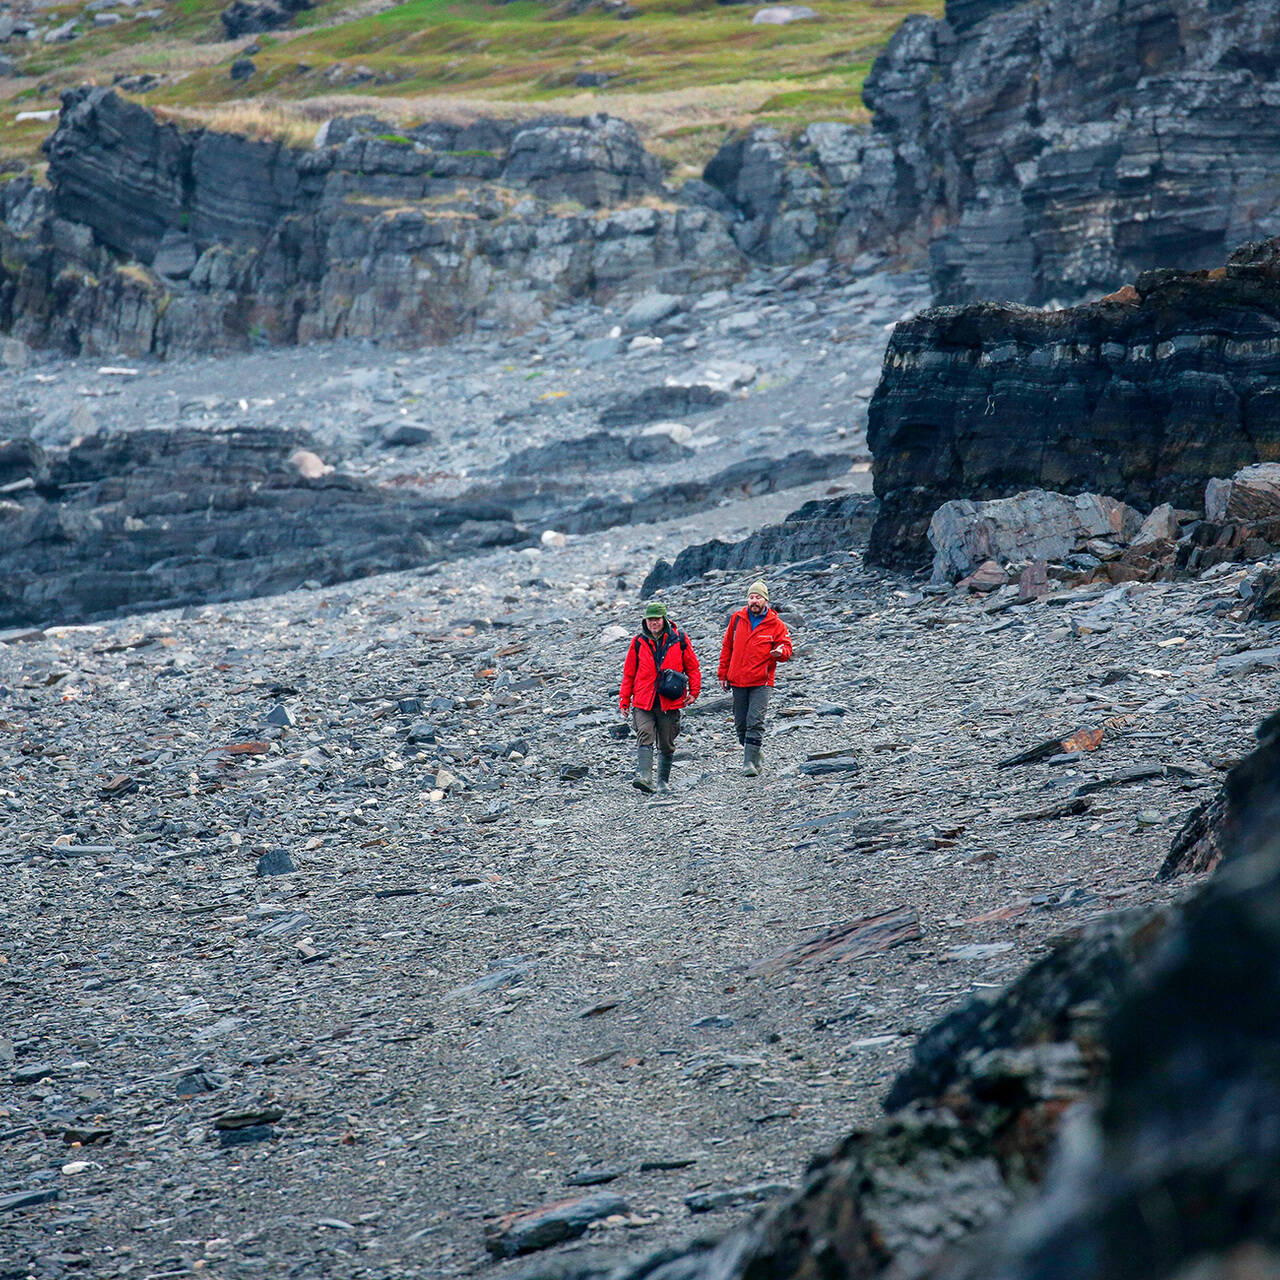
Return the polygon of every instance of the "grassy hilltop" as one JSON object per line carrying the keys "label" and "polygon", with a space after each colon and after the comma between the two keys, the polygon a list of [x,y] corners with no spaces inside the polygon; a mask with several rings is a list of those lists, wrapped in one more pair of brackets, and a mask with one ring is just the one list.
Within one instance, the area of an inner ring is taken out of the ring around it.
{"label": "grassy hilltop", "polygon": [[[11,41],[3,50],[18,63],[18,78],[0,79],[0,159],[33,159],[51,124],[43,120],[16,121],[18,113],[54,109],[61,90],[77,83],[121,83],[122,91],[176,118],[309,143],[318,122],[339,111],[370,111],[406,125],[427,118],[607,111],[632,120],[678,180],[697,172],[731,129],[758,122],[792,130],[817,119],[865,120],[860,91],[872,60],[904,17],[911,12],[941,12],[941,0],[814,0],[819,17],[782,26],[751,24],[759,5],[721,5],[712,0],[629,0],[629,19],[604,9],[521,0],[502,5],[481,0],[323,1],[280,32],[226,41],[219,17],[228,0],[157,0],[163,10],[118,9],[124,21],[100,28],[82,1],[38,10],[42,30],[75,19],[80,35],[68,42]],[[247,80],[232,80],[229,67],[250,50],[256,70]],[[608,77],[602,86],[583,87],[582,76]]]}

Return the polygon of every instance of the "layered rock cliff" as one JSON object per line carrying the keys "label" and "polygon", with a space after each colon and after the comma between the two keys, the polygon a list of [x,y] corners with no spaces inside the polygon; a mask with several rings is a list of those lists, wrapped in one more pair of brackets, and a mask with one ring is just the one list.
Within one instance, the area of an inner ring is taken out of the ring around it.
{"label": "layered rock cliff", "polygon": [[422,126],[402,134],[371,117],[331,121],[310,150],[166,124],[107,89],[66,94],[60,126],[48,141],[49,188],[16,179],[0,187],[0,327],[32,343],[76,351],[189,352],[242,346],[253,337],[287,343],[337,337],[440,340],[477,327],[522,327],[568,297],[610,297],[619,287],[683,289],[726,282],[740,275],[744,261],[721,216],[704,207],[664,204],[658,166],[627,123],[608,117]]}
{"label": "layered rock cliff", "polygon": [[1094,305],[1047,313],[998,303],[930,310],[896,328],[869,414],[868,438],[875,457],[875,491],[883,506],[872,533],[871,554],[878,563],[914,568],[926,562],[928,519],[945,500],[991,498],[1029,488],[1109,494],[1145,509],[1163,501],[1194,510],[1203,507],[1205,483],[1254,462],[1280,460],[1280,239],[1240,248],[1225,268],[1203,273],[1153,272],[1139,277],[1135,287]]}
{"label": "layered rock cliff", "polygon": [[750,262],[787,263],[827,253],[850,260],[866,250],[929,257],[938,299],[1070,300],[1109,292],[1148,268],[1209,266],[1244,240],[1280,233],[1280,15],[1267,0],[1212,4],[1197,0],[1038,0],[1023,4],[952,0],[943,19],[908,18],[874,66],[864,89],[872,126],[815,122],[793,141],[768,127],[730,138],[696,181],[673,193],[629,124],[607,117],[422,126],[402,132],[370,116],[330,122],[310,150],[166,124],[107,90],[75,90],[49,143],[49,190],[12,180],[0,190],[0,326],[30,341],[78,350],[183,351],[243,345],[251,336],[286,342],[341,336],[441,339],[477,326],[519,328],[557,300],[652,288],[687,291],[739,277]]}
{"label": "layered rock cliff", "polygon": [[1032,0],[949,0],[943,19],[907,18],[871,71],[863,95],[873,115],[870,131],[835,125],[815,126],[789,147],[770,129],[728,143],[704,175],[731,204],[738,242],[766,255],[788,254],[825,236],[838,253],[870,248],[929,254],[935,293],[943,303],[989,298],[1028,303],[1096,297],[1155,267],[1201,268],[1221,261],[1238,243],[1280,233],[1280,11],[1267,0]]}

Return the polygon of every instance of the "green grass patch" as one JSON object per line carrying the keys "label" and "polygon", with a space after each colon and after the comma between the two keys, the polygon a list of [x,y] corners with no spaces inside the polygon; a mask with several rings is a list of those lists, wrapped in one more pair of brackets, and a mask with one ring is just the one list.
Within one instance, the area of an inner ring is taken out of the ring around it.
{"label": "green grass patch", "polygon": [[[711,0],[630,0],[639,13],[626,23],[595,11],[572,17],[558,17],[557,0],[517,0],[507,6],[478,0],[407,0],[381,12],[361,14],[342,0],[325,0],[280,32],[225,42],[219,15],[227,0],[174,0],[160,19],[128,21],[99,31],[86,23],[79,38],[67,44],[32,47],[22,69],[40,81],[42,102],[66,86],[143,72],[164,80],[141,101],[185,111],[228,108],[261,106],[261,131],[292,111],[316,121],[332,98],[337,110],[381,113],[397,131],[442,113],[472,117],[486,112],[609,111],[632,120],[673,170],[694,168],[713,152],[727,131],[761,121],[796,130],[818,119],[865,120],[860,90],[874,58],[908,12],[941,13],[941,0],[820,0],[820,18],[779,27],[750,25],[756,5],[726,6]],[[0,100],[0,156],[33,152],[49,127],[14,129]],[[230,81],[229,66],[253,42],[257,72],[246,81]],[[577,80],[585,73],[609,77],[603,87],[581,86]],[[60,5],[51,20],[69,17],[79,9]]]}

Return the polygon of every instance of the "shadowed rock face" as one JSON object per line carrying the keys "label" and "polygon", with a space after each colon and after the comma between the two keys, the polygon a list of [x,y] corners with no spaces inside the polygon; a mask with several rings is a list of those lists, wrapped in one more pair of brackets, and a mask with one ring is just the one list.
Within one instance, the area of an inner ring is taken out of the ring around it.
{"label": "shadowed rock face", "polygon": [[964,1280],[1182,1276],[1206,1256],[1270,1263],[1254,1271],[1206,1270],[1204,1274],[1273,1274],[1280,1229],[1280,1024],[1280,924],[1280,843],[1275,836],[1280,777],[1274,718],[1258,731],[1263,744],[1233,775],[1229,788],[1237,824],[1224,837],[1232,859],[1179,914],[1116,916],[1100,920],[1047,956],[990,1003],[979,1000],[947,1017],[919,1041],[911,1068],[898,1078],[885,1102],[894,1112],[871,1131],[853,1134],[826,1159],[815,1162],[802,1192],[721,1241],[607,1273],[618,1280],[828,1280],[835,1276]]}
{"label": "shadowed rock face", "polygon": [[1280,801],[1280,775],[1273,721],[1263,726],[1264,744],[1234,774],[1229,789],[1237,826],[1228,839],[1230,861],[1214,876],[1117,1009],[1105,1034],[1111,1061],[1106,1099],[1087,1141],[1049,1182],[1050,1196],[1029,1208],[999,1240],[985,1240],[969,1259],[936,1272],[947,1277],[1120,1277],[1184,1276],[1192,1263],[1217,1265],[1204,1274],[1227,1274],[1231,1259],[1274,1275],[1280,1228],[1280,1033],[1276,976],[1280,971],[1280,847],[1274,820]]}
{"label": "shadowed rock face", "polygon": [[308,579],[329,583],[422,564],[480,546],[510,544],[526,537],[502,507],[484,501],[428,503],[335,472],[306,479],[294,454],[309,442],[303,433],[263,430],[216,433],[180,429],[91,437],[55,461],[16,441],[2,455],[7,472],[35,482],[0,501],[0,627],[80,621],[134,611],[273,593],[296,588]]}
{"label": "shadowed rock face", "polygon": [[914,568],[927,559],[926,527],[937,506],[952,498],[988,499],[1031,488],[1107,494],[1145,509],[1164,501],[1199,510],[1209,478],[1228,476],[1252,462],[1280,460],[1280,273],[1276,268],[1277,241],[1239,249],[1225,269],[1199,273],[1151,272],[1118,299],[1051,313],[993,304],[931,310],[896,327],[869,415],[868,439],[875,457],[875,491],[883,506],[871,537],[871,556],[877,563]]}
{"label": "shadowed rock face", "polygon": [[297,13],[312,8],[311,0],[235,0],[220,16],[226,38],[233,41],[243,35],[271,31],[287,25]]}

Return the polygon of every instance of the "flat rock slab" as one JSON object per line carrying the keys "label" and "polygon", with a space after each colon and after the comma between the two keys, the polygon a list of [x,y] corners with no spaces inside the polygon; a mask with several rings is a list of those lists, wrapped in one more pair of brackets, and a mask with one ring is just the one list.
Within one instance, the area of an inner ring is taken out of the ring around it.
{"label": "flat rock slab", "polygon": [[1280,647],[1251,650],[1219,659],[1216,665],[1218,675],[1242,676],[1280,667]]}
{"label": "flat rock slab", "polygon": [[55,1189],[21,1192],[0,1197],[0,1213],[36,1206],[57,1200],[61,1192]]}
{"label": "flat rock slab", "polygon": [[630,1212],[626,1201],[616,1195],[602,1193],[575,1200],[565,1201],[501,1217],[486,1233],[486,1247],[495,1257],[508,1258],[535,1251],[581,1236],[593,1222],[610,1216]]}
{"label": "flat rock slab", "polygon": [[834,927],[812,936],[771,958],[756,964],[748,971],[754,975],[768,974],[791,966],[821,963],[828,960],[851,960],[861,958],[922,937],[917,911],[910,907],[903,907]]}
{"label": "flat rock slab", "polygon": [[760,1183],[724,1189],[713,1192],[700,1192],[686,1197],[685,1203],[691,1212],[696,1214],[759,1203],[779,1198],[793,1193],[795,1188],[787,1184],[775,1183]]}
{"label": "flat rock slab", "polygon": [[855,758],[849,756],[822,760],[809,761],[799,766],[799,770],[802,774],[817,776],[847,773],[857,773],[861,771],[861,763]]}

